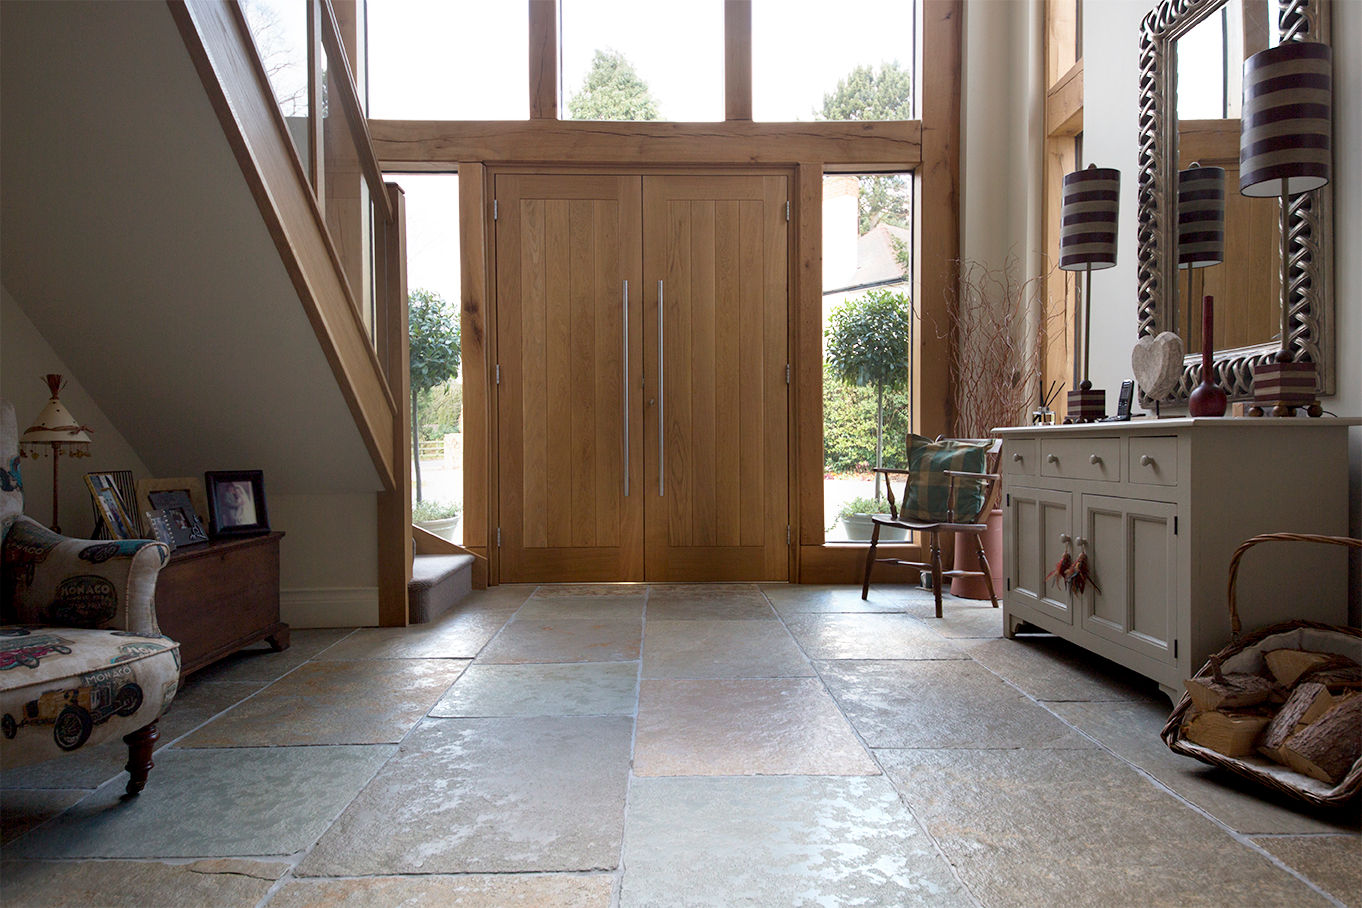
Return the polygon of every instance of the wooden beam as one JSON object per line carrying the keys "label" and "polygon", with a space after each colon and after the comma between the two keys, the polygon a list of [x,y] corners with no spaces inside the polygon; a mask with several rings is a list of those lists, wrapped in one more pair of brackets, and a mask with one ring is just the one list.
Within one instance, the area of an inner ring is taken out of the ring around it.
{"label": "wooden beam", "polygon": [[1046,133],[1048,137],[1065,136],[1075,136],[1083,131],[1084,75],[1084,63],[1080,58],[1062,78],[1047,91],[1046,104]]}
{"label": "wooden beam", "polygon": [[447,169],[460,161],[497,162],[550,162],[560,164],[692,165],[821,162],[830,169],[899,171],[915,169],[922,161],[922,123],[880,121],[770,123],[734,122],[714,123],[567,121],[428,121],[370,120],[369,127],[381,165],[390,171]]}
{"label": "wooden beam", "polygon": [[724,41],[725,55],[725,120],[730,121],[752,121],[752,31],[751,27],[752,5],[751,0],[726,0]]}
{"label": "wooden beam", "polygon": [[393,488],[395,471],[392,431],[397,409],[362,323],[341,262],[260,61],[240,6],[209,0],[168,0],[169,8],[282,261],[385,488]]}
{"label": "wooden beam", "polygon": [[559,117],[558,64],[558,0],[529,0],[529,106],[531,119],[555,120]]}
{"label": "wooden beam", "polygon": [[[799,520],[799,546],[820,545],[824,542],[824,451],[822,299],[823,171],[817,163],[799,164],[796,170],[795,201],[798,216],[795,247],[794,321],[797,339],[794,351],[794,373],[796,468],[794,473]],[[803,577],[802,565],[800,572],[791,576]]]}
{"label": "wooden beam", "polygon": [[485,188],[486,169],[482,164],[467,163],[458,165],[461,275],[461,374],[463,390],[464,482],[463,525],[464,543],[471,548],[487,549],[489,545],[489,519],[493,502],[490,490],[495,482],[489,456],[492,428],[489,374],[492,369],[488,320],[487,231],[488,204]]}
{"label": "wooden beam", "polygon": [[[378,227],[383,244],[377,258],[381,268],[377,285],[383,298],[381,344],[380,350],[392,395],[405,402],[409,397],[409,317],[407,299],[405,225],[405,198],[399,186],[389,183],[386,187],[394,213],[393,222]],[[377,544],[379,599],[379,623],[383,626],[405,626],[409,623],[408,592],[412,571],[411,470],[398,469],[392,490],[379,492],[377,502]],[[403,463],[410,461],[410,422],[412,415],[406,405],[399,407],[393,425],[393,446],[395,454],[404,454]]]}
{"label": "wooden beam", "polygon": [[1064,73],[1072,66],[1078,57],[1077,49],[1080,31],[1079,13],[1081,0],[1045,0],[1046,87],[1056,84]]}

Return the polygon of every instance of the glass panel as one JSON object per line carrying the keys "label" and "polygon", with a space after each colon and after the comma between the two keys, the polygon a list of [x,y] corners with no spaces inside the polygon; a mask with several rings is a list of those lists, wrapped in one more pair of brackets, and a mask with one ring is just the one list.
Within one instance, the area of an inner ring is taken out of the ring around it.
{"label": "glass panel", "polygon": [[529,115],[528,54],[528,5],[524,0],[491,2],[436,0],[384,0],[368,5],[368,77],[369,117],[394,119],[526,119]]}
{"label": "glass panel", "polygon": [[[460,294],[458,179],[456,174],[404,174],[395,178],[405,192],[407,260],[414,390],[418,391],[412,423],[418,427],[420,462],[413,465],[413,503],[425,502],[416,519],[423,517],[439,522],[426,528],[456,542],[462,542],[463,458],[462,384],[454,359],[455,375],[448,375],[451,349],[458,351],[458,314]],[[422,373],[440,378],[425,389],[418,387]],[[433,368],[417,368],[424,363]]]}
{"label": "glass panel", "polygon": [[374,335],[374,312],[372,260],[373,235],[370,218],[370,190],[360,166],[359,154],[348,120],[348,114],[339,96],[332,97],[328,87],[331,74],[328,56],[323,49],[321,55],[323,90],[323,140],[325,185],[324,208],[328,231],[336,247],[359,313],[372,342]]}
{"label": "glass panel", "polygon": [[307,0],[243,0],[243,11],[276,100],[286,121],[300,158],[307,165],[309,144],[308,121],[309,107],[307,49]]}
{"label": "glass panel", "polygon": [[561,119],[628,120],[719,121],[724,119],[723,8],[719,0],[692,0],[686,3],[639,3],[635,0],[561,0]]}
{"label": "glass panel", "polygon": [[905,436],[911,424],[911,356],[914,329],[911,314],[911,182],[906,174],[829,175],[824,178],[823,217],[824,434],[824,521],[827,542],[868,541],[872,526],[866,514],[888,512],[884,489],[870,469],[876,465],[903,467]]}
{"label": "glass panel", "polygon": [[843,0],[832,7],[820,0],[753,0],[753,119],[764,121],[854,120],[893,120],[913,118],[911,80],[914,69],[914,28],[916,3],[905,0]]}
{"label": "glass panel", "polygon": [[1242,4],[1237,0],[1230,0],[1229,4],[1209,16],[1176,42],[1177,78],[1176,108],[1178,119],[1222,119],[1238,117],[1242,99],[1242,66],[1244,39]]}

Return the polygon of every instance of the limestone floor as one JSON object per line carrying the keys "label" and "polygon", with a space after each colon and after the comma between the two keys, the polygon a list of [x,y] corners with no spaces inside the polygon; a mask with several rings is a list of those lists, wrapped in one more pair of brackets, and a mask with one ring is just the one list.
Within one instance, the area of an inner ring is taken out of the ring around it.
{"label": "limestone floor", "polygon": [[1314,810],[1168,751],[1157,735],[1170,709],[1152,683],[1047,635],[1002,640],[1000,610],[954,599],[936,620],[929,596],[907,587],[880,586],[863,602],[856,588],[765,584],[500,586],[473,594],[453,616],[409,629],[298,630],[284,654],[253,647],[191,677],[163,719],[156,767],[142,796],[123,803],[122,745],[0,773],[0,904],[107,906],[666,906],[1362,906],[1362,808]]}

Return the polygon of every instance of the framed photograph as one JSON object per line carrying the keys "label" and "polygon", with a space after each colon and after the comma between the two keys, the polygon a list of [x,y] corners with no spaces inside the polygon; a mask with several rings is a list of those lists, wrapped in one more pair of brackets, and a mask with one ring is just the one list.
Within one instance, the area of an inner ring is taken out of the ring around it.
{"label": "framed photograph", "polygon": [[157,541],[167,545],[171,551],[174,551],[177,545],[171,532],[166,510],[153,510],[144,512],[144,520],[149,530],[151,537]]}
{"label": "framed photograph", "polygon": [[[102,472],[94,475],[99,476],[101,485],[105,487],[111,485],[117,489],[120,498],[133,521],[134,536],[148,531],[137,522],[135,516],[136,512],[134,506],[135,499],[133,473],[128,470]],[[92,496],[92,505],[95,521],[92,537],[98,539],[111,539],[118,538],[105,522],[96,500]]]}
{"label": "framed photograph", "polygon": [[112,539],[131,539],[140,538],[140,524],[134,520],[118,489],[115,476],[111,473],[87,473],[84,478],[91,495],[96,512]]}
{"label": "framed photograph", "polygon": [[210,532],[213,537],[267,533],[269,528],[263,485],[263,472],[256,471],[213,471],[205,473],[210,519]]}
{"label": "framed photograph", "polygon": [[153,497],[167,496],[165,501],[157,506],[157,513],[162,515],[168,532],[176,547],[208,542],[209,536],[186,499],[184,502],[177,499],[183,494],[175,490],[167,492],[152,493]]}
{"label": "framed photograph", "polygon": [[[187,502],[191,503],[191,510],[197,516],[200,527],[208,527],[209,511],[203,483],[200,478],[191,476],[159,479],[145,479],[135,482],[137,510],[143,513],[168,507],[182,507]],[[179,492],[183,496],[177,496],[172,500],[167,500],[158,494],[156,503],[152,499],[152,493]]]}

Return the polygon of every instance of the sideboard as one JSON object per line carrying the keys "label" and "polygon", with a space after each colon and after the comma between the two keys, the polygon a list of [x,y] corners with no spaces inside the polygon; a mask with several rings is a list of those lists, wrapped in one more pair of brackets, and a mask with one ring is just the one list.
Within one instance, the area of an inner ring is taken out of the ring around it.
{"label": "sideboard", "polygon": [[279,543],[284,533],[272,532],[264,535],[221,539],[175,550],[158,576],[155,597],[158,623],[162,633],[181,644],[181,678],[263,638],[277,651],[289,646],[289,626],[279,621]]}
{"label": "sideboard", "polygon": [[[1002,459],[1004,522],[1004,632],[1011,639],[1023,623],[1048,631],[1155,680],[1174,703],[1181,696],[1182,682],[1231,639],[1227,597],[1228,564],[1236,547],[1250,536],[1272,532],[1348,535],[1348,429],[1362,420],[1326,418],[1176,418],[994,430],[1003,440]],[[1256,547],[1240,566],[1238,604],[1245,631],[1291,618],[1337,624],[1347,622],[1347,555],[1340,547],[1271,544]],[[1046,577],[1067,550],[1074,558],[1087,553],[1093,583],[1080,593]]]}

